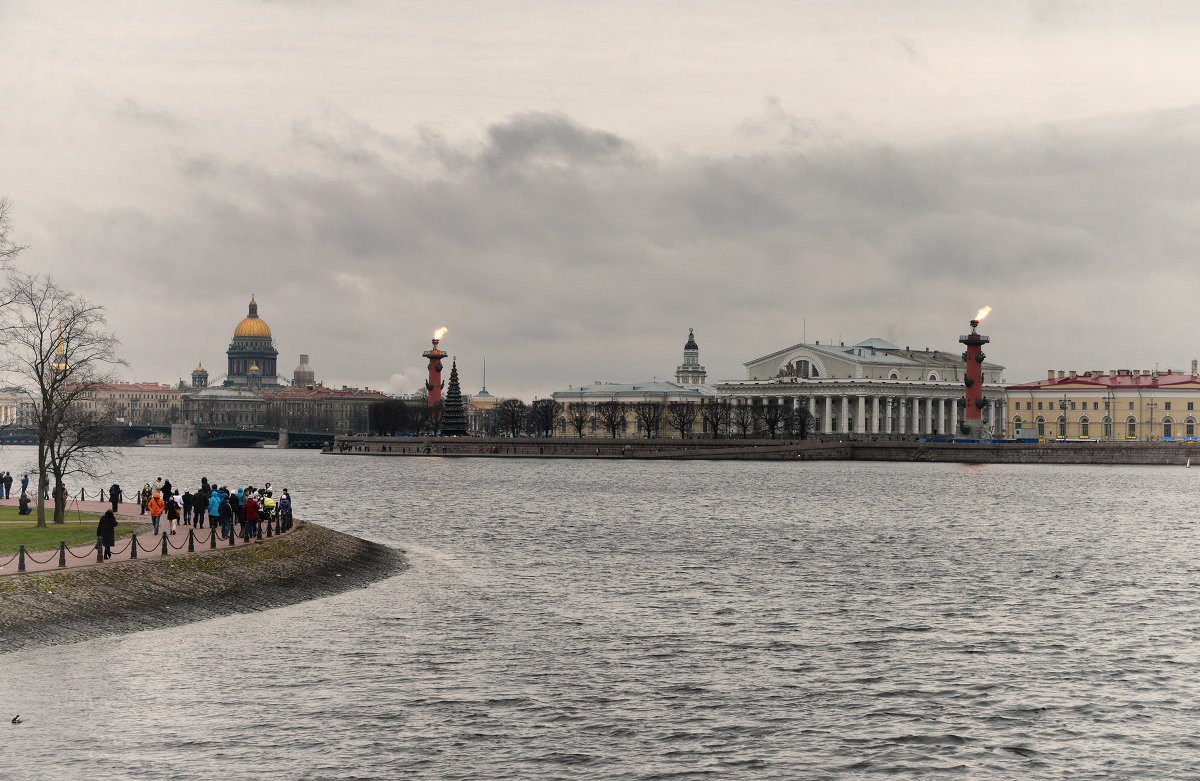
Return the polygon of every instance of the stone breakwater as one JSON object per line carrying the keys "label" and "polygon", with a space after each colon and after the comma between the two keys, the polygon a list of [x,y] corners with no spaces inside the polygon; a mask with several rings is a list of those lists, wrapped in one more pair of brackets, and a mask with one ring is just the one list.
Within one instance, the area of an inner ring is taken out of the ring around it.
{"label": "stone breakwater", "polygon": [[260,611],[359,588],[403,571],[407,566],[401,551],[305,522],[298,522],[296,529],[284,537],[212,551],[152,560],[116,562],[98,566],[0,578],[0,651],[79,641],[104,635],[171,626],[229,614]]}

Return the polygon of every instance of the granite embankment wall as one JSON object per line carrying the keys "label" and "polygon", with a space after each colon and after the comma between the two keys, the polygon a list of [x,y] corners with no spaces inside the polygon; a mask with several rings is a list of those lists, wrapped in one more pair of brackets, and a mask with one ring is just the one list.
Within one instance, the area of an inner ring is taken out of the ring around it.
{"label": "granite embankment wall", "polygon": [[718,440],[522,438],[439,438],[339,437],[332,453],[349,455],[485,457],[668,459],[908,461],[987,463],[1119,464],[1182,465],[1195,458],[1200,467],[1200,443],[1124,442],[970,443],[894,441],[753,440],[727,439]]}
{"label": "granite embankment wall", "polygon": [[313,524],[300,522],[292,533],[263,542],[160,559],[108,563],[96,566],[0,578],[0,651],[83,640],[103,635],[168,626],[234,613],[253,612],[343,592],[395,574],[406,567],[402,552]]}

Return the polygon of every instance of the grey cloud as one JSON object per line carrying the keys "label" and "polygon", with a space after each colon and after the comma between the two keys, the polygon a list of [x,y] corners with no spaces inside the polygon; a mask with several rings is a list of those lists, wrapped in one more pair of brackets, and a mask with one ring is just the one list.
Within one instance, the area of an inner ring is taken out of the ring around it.
{"label": "grey cloud", "polygon": [[[1175,121],[1079,127],[915,149],[843,144],[821,151],[786,148],[756,155],[658,160],[618,137],[558,116],[521,115],[489,127],[482,138],[450,139],[423,130],[390,146],[336,125],[324,129],[332,146],[350,155],[376,155],[370,175],[348,176],[335,155],[309,173],[208,156],[197,158],[203,176],[181,178],[180,203],[172,209],[64,211],[65,225],[37,242],[58,242],[55,252],[119,260],[111,282],[102,273],[87,279],[88,293],[140,301],[136,314],[114,316],[134,366],[148,379],[161,367],[163,326],[147,335],[143,321],[186,322],[171,350],[219,366],[228,335],[253,290],[285,356],[307,351],[325,379],[378,386],[414,365],[433,327],[450,326],[446,343],[472,384],[486,354],[492,392],[531,396],[592,379],[632,380],[672,374],[688,327],[694,325],[713,379],[740,377],[740,361],[799,340],[804,319],[809,338],[884,336],[908,344],[952,348],[963,319],[986,302],[998,307],[989,325],[1003,330],[990,354],[1024,380],[1054,361],[1043,337],[1064,298],[1111,303],[1118,294],[1155,300],[1159,282],[1129,270],[1148,267],[1167,275],[1190,270],[1200,250],[1200,234],[1192,228],[1200,150]],[[1183,338],[1161,349],[1189,350]],[[203,285],[180,285],[194,273]]]}
{"label": "grey cloud", "polygon": [[487,144],[482,159],[487,168],[503,170],[525,169],[534,164],[573,166],[583,164],[602,164],[627,157],[634,150],[630,143],[613,133],[586,128],[562,115],[536,112],[518,114],[507,121],[490,125],[487,130]]}
{"label": "grey cloud", "polygon": [[150,106],[131,98],[127,98],[113,107],[112,112],[114,116],[123,121],[136,125],[171,133],[181,133],[192,130],[194,126],[190,121],[171,111],[160,106]]}

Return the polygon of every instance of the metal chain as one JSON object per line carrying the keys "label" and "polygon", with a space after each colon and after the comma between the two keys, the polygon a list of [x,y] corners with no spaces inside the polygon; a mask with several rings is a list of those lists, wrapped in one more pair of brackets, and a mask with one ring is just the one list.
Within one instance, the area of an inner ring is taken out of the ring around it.
{"label": "metal chain", "polygon": [[167,539],[169,548],[177,550],[183,550],[185,546],[182,542],[180,546],[176,546],[170,542],[168,535]]}
{"label": "metal chain", "polygon": [[112,551],[113,555],[117,555],[122,554],[129,550],[133,542],[132,537],[128,541],[129,543],[124,549]]}
{"label": "metal chain", "polygon": [[[30,552],[26,551],[26,559],[36,564],[47,564],[57,558],[59,551],[54,549],[51,556],[44,561],[40,561],[33,557]],[[93,551],[94,553],[94,546]]]}
{"label": "metal chain", "polygon": [[68,554],[75,558],[80,560],[93,558],[95,554],[95,548],[90,549],[89,553],[82,555],[75,554],[69,546],[66,550]]}
{"label": "metal chain", "polygon": [[19,552],[13,554],[7,561],[0,565],[0,569],[16,560],[19,556]]}
{"label": "metal chain", "polygon": [[148,553],[154,552],[160,548],[160,544],[156,544],[150,547],[143,547],[141,542],[139,539],[137,543],[139,550]]}

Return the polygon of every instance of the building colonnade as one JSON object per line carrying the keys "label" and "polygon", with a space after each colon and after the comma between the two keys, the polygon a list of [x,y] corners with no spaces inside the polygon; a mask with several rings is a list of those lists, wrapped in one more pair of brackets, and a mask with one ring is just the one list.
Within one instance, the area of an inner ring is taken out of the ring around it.
{"label": "building colonnade", "polygon": [[[963,419],[962,395],[925,394],[921,395],[874,393],[853,390],[835,391],[797,395],[731,392],[727,398],[732,406],[747,405],[754,407],[770,405],[790,406],[794,410],[805,407],[812,417],[811,435],[901,436],[960,436],[960,425]],[[983,411],[983,422],[999,435],[1003,419],[1002,400],[990,397]]]}

